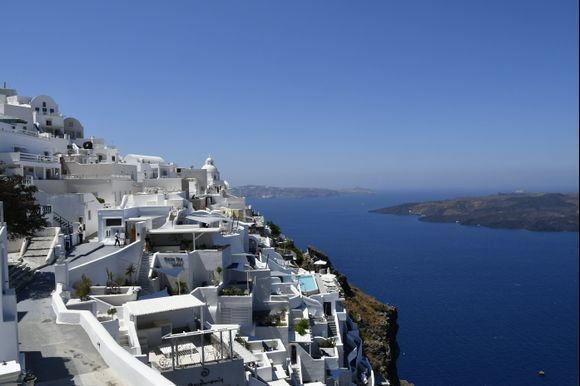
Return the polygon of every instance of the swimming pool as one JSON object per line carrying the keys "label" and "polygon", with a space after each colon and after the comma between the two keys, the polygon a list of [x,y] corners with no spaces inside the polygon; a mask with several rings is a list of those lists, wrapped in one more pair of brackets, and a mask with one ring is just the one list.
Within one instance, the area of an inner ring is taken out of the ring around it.
{"label": "swimming pool", "polygon": [[318,290],[318,288],[315,280],[313,276],[311,275],[306,275],[302,276],[299,276],[298,279],[301,291],[307,293],[314,292]]}

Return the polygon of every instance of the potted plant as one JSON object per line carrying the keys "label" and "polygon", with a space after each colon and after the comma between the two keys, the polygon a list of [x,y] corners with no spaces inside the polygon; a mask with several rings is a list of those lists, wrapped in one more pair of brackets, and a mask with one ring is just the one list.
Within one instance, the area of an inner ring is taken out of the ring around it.
{"label": "potted plant", "polygon": [[112,318],[110,319],[113,319],[117,312],[117,309],[113,307],[111,307],[111,308],[107,310],[107,314]]}

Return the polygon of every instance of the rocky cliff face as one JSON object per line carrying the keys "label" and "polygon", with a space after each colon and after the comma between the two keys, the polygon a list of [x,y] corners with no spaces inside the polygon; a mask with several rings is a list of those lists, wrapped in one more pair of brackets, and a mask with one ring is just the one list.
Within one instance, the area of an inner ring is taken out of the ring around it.
{"label": "rocky cliff face", "polygon": [[345,305],[351,317],[359,326],[361,337],[364,342],[364,352],[374,369],[389,381],[391,385],[401,385],[398,375],[396,363],[399,355],[399,348],[396,339],[398,329],[397,318],[397,308],[381,302],[357,288],[350,285],[346,277],[335,269],[326,254],[316,248],[309,246],[308,251],[302,262],[302,268],[309,270],[315,270],[314,260],[323,260],[327,262],[327,266],[332,273],[336,275],[344,291]]}

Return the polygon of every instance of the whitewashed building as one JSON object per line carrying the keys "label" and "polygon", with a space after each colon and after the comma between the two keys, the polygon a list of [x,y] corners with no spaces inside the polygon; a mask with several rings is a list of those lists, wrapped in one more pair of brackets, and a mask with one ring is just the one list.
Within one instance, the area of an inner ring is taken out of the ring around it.
{"label": "whitewashed building", "polygon": [[0,384],[15,384],[19,377],[23,369],[19,352],[18,325],[16,295],[14,289],[9,288],[8,255],[8,230],[4,222],[3,203],[0,201],[0,308]]}

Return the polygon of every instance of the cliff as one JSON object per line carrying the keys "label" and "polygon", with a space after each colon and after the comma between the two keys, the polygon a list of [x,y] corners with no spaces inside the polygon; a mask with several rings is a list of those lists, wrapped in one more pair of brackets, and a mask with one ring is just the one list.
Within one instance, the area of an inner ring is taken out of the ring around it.
{"label": "cliff", "polygon": [[336,275],[344,293],[346,309],[353,320],[358,324],[361,336],[364,342],[364,352],[374,369],[389,381],[391,385],[407,384],[403,381],[399,381],[396,363],[400,352],[396,337],[398,329],[397,318],[397,308],[381,302],[349,283],[347,277],[335,269],[326,254],[310,245],[301,263],[302,268],[309,270],[315,270],[316,266],[312,263],[317,260],[326,260],[329,271]]}
{"label": "cliff", "polygon": [[463,225],[481,226],[493,228],[514,229],[526,229],[532,231],[564,231],[579,232],[579,204],[578,193],[518,193],[514,194],[502,194],[479,197],[469,197],[419,203],[408,203],[370,211],[383,214],[408,215],[418,215],[420,221],[435,222],[459,223]]}

